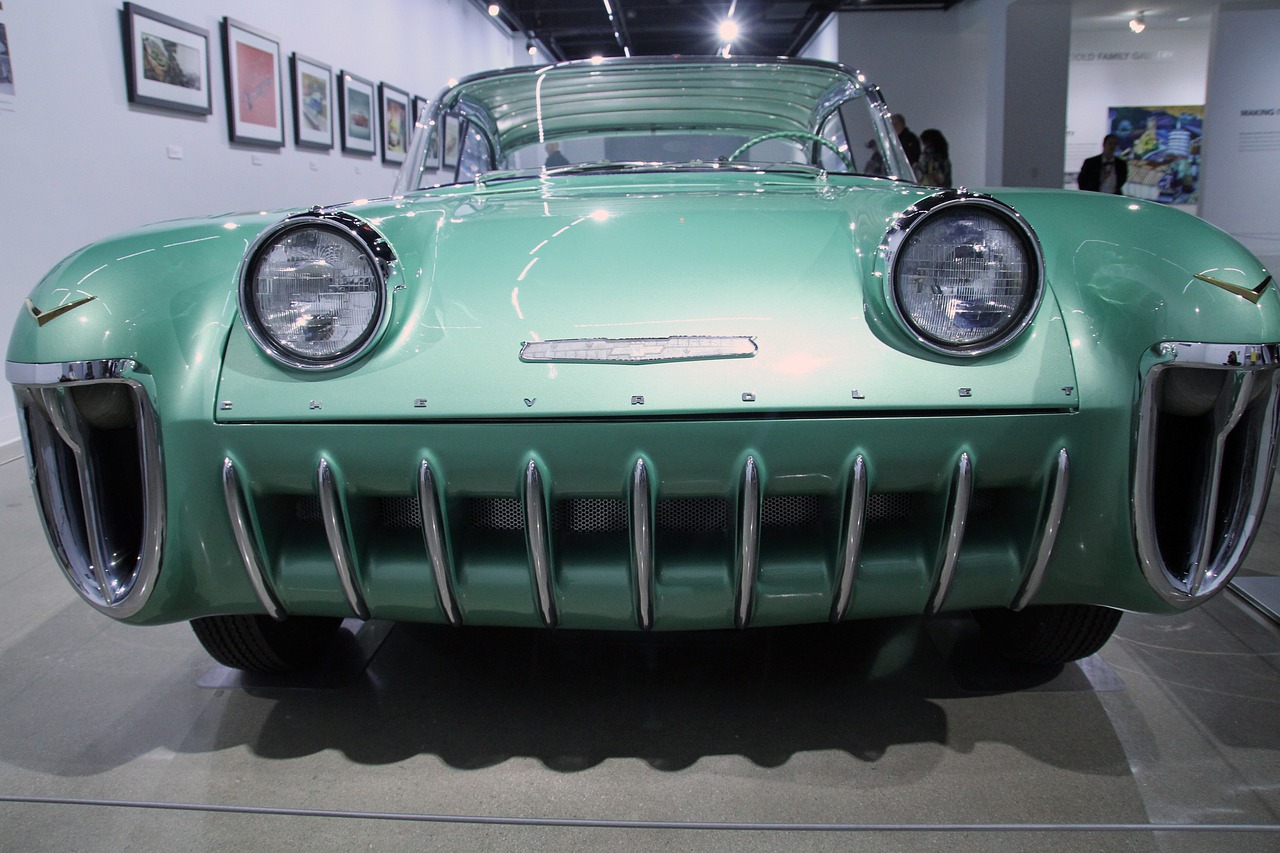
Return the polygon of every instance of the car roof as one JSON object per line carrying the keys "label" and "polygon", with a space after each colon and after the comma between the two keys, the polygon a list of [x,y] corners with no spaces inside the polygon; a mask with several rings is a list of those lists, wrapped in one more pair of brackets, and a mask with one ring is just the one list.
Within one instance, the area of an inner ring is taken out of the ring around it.
{"label": "car roof", "polygon": [[755,134],[783,131],[817,132],[826,116],[841,102],[873,90],[857,72],[841,65],[822,61],[769,58],[671,57],[580,61],[483,73],[463,80],[444,92],[439,102],[443,112],[463,115],[481,124],[502,151],[585,132],[647,132],[655,129],[742,132]]}

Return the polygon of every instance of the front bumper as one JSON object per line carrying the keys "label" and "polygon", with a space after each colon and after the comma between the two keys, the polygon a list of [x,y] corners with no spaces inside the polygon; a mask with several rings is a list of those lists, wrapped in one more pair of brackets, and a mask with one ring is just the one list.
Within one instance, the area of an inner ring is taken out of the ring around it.
{"label": "front bumper", "polygon": [[[1277,347],[1256,345],[1220,348],[1181,344],[1152,351],[1142,367],[1134,412],[1032,411],[791,415],[742,418],[577,419],[356,424],[185,424],[164,434],[183,447],[164,473],[156,400],[144,369],[128,361],[44,366],[11,363],[38,503],[51,543],[72,585],[95,607],[114,616],[157,622],[219,612],[352,615],[425,622],[666,630],[783,624],[1073,601],[1136,609],[1174,609],[1199,603],[1220,589],[1239,565],[1260,519],[1275,462]],[[104,417],[99,399],[129,402]],[[104,513],[117,503],[138,508],[128,513]]]}

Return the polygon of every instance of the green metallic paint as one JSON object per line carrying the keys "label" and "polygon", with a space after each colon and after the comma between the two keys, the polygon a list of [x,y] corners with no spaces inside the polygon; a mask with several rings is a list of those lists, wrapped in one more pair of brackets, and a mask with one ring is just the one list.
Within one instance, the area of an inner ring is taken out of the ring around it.
{"label": "green metallic paint", "polygon": [[[419,462],[431,459],[450,508],[472,496],[518,496],[524,464],[539,458],[550,496],[626,496],[633,462],[646,458],[656,495],[720,495],[734,508],[745,454],[761,462],[763,494],[817,494],[841,512],[852,458],[864,453],[875,491],[913,491],[926,496],[921,530],[889,529],[867,545],[849,618],[921,612],[929,598],[951,473],[961,451],[972,456],[976,488],[1001,491],[1005,510],[969,526],[947,610],[1011,601],[1035,532],[1035,516],[1058,448],[1070,451],[1072,484],[1061,532],[1038,602],[1088,601],[1129,609],[1169,610],[1141,579],[1129,527],[1131,444],[1136,389],[1152,346],[1164,340],[1280,342],[1280,295],[1271,287],[1256,305],[1191,278],[1200,272],[1255,286],[1266,273],[1236,241],[1191,217],[1153,205],[1091,194],[992,190],[1022,213],[1042,239],[1049,293],[1026,337],[1007,351],[961,363],[912,351],[866,311],[878,245],[890,220],[924,190],[873,180],[813,181],[698,175],[696,180],[598,177],[534,186],[445,190],[347,208],[377,225],[399,255],[390,329],[375,353],[329,377],[279,367],[251,345],[235,314],[236,275],[244,248],[277,214],[198,220],[153,227],[84,250],[60,264],[31,294],[42,309],[89,294],[98,298],[41,329],[25,310],[18,317],[7,359],[28,364],[115,357],[137,359],[162,422],[169,519],[165,563],[148,606],[129,621],[163,623],[215,612],[259,612],[225,517],[218,473],[226,456],[242,467],[274,584],[289,612],[349,614],[321,532],[291,520],[292,498],[315,493],[315,466],[322,455],[341,472],[362,590],[374,616],[442,622],[431,572],[415,530],[376,536],[362,523],[377,496],[412,496]],[[635,366],[521,364],[517,352],[525,338],[691,334],[754,334],[761,352],[751,359]],[[657,551],[656,628],[731,627],[733,549],[713,537]],[[563,627],[636,627],[628,549],[586,540],[558,542],[552,554]],[[841,537],[836,525],[816,538],[765,544],[753,624],[826,620]],[[449,542],[465,621],[539,625],[523,542]]]}
{"label": "green metallic paint", "polygon": [[[373,221],[399,253],[390,326],[382,345],[359,365],[308,378],[267,358],[239,326],[232,333],[218,398],[233,404],[220,421],[330,421],[787,411],[1060,408],[1073,406],[1075,379],[1061,317],[1051,299],[1045,301],[1030,332],[1011,349],[976,361],[927,356],[920,346],[897,340],[887,347],[867,322],[863,289],[882,290],[872,268],[887,222],[919,195],[881,181],[701,175],[626,180],[615,177],[523,182],[522,193],[507,185],[498,193],[452,191],[370,205],[353,211]],[[523,341],[603,337],[661,337],[683,335],[734,335],[755,337],[759,350],[753,358],[653,364],[526,364],[517,357]]]}

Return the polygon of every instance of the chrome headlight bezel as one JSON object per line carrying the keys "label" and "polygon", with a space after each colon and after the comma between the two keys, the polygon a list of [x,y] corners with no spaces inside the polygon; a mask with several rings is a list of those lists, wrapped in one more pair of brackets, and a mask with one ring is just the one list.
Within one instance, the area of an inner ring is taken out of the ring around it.
{"label": "chrome headlight bezel", "polygon": [[[386,330],[390,313],[390,296],[388,282],[395,272],[396,258],[388,242],[372,225],[346,212],[317,209],[288,218],[266,229],[250,244],[240,270],[238,292],[238,303],[242,320],[250,336],[263,352],[280,364],[295,369],[307,371],[331,370],[348,365],[366,355],[378,342]],[[254,295],[259,265],[267,253],[281,240],[298,231],[308,229],[324,230],[337,234],[365,256],[375,279],[375,306],[372,320],[356,341],[330,358],[312,358],[291,350],[275,337],[258,315]]]}
{"label": "chrome headlight bezel", "polygon": [[[901,329],[917,344],[932,352],[954,357],[969,358],[988,354],[1013,342],[1026,330],[1037,312],[1044,296],[1044,260],[1039,240],[1025,219],[1011,207],[987,195],[958,190],[949,190],[929,196],[916,202],[897,217],[888,230],[880,247],[881,265],[885,300]],[[970,343],[949,342],[934,336],[913,321],[901,302],[898,285],[904,251],[910,239],[924,226],[935,221],[938,216],[951,215],[964,208],[976,208],[1003,221],[1021,242],[1028,273],[1029,288],[1018,309],[1016,317],[990,336]]]}

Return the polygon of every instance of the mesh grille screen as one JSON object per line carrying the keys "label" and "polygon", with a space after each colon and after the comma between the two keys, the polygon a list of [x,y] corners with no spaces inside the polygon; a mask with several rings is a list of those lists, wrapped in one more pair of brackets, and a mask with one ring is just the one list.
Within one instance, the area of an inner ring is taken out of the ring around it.
{"label": "mesh grille screen", "polygon": [[912,503],[912,495],[908,493],[877,493],[869,496],[867,511],[867,522],[888,522],[905,520],[910,514]]}
{"label": "mesh grille screen", "polygon": [[553,514],[553,524],[557,530],[586,533],[615,532],[624,531],[628,528],[627,503],[621,499],[591,498],[577,498],[558,501]]}

